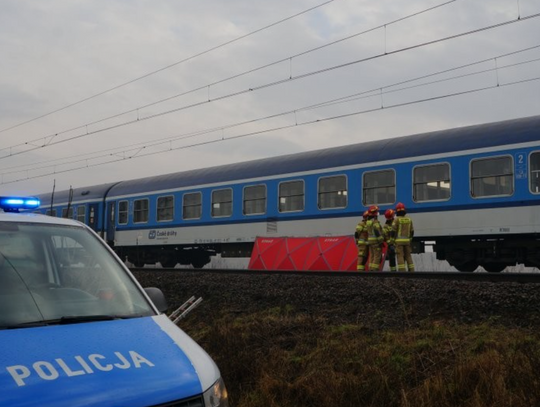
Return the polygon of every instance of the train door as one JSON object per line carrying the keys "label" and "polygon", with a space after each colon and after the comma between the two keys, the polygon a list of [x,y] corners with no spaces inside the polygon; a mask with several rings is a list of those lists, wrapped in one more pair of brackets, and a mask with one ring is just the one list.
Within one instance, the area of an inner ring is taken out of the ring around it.
{"label": "train door", "polygon": [[108,244],[112,247],[114,246],[115,230],[115,212],[116,202],[114,201],[108,203],[108,209],[107,214],[108,218],[106,224],[106,240]]}
{"label": "train door", "polygon": [[98,204],[89,204],[88,225],[89,226],[95,231],[97,231],[98,221]]}

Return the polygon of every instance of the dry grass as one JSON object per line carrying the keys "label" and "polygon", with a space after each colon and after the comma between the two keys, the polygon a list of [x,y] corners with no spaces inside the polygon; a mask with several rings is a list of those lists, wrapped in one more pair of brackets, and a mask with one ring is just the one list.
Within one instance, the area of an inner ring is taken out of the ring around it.
{"label": "dry grass", "polygon": [[372,331],[360,325],[336,325],[331,321],[293,310],[289,307],[279,307],[264,312],[237,317],[224,313],[209,323],[189,318],[183,322],[183,328],[191,335],[213,356],[220,368],[228,386],[233,407],[323,407],[374,406],[439,407],[454,406],[477,407],[486,406],[515,407],[540,405],[540,334],[524,329],[499,327],[494,321],[472,326],[429,321],[420,327],[397,331]]}

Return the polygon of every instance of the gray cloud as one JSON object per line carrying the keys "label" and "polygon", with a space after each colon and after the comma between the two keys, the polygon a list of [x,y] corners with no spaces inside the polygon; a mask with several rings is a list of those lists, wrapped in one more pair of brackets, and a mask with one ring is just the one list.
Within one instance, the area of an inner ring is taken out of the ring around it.
{"label": "gray cloud", "polygon": [[[398,82],[540,44],[540,24],[534,19],[380,58],[226,99],[204,102],[242,90],[425,42],[481,27],[540,12],[540,6],[535,0],[492,0],[488,2],[461,0],[426,13],[264,69],[206,88],[209,84],[389,22],[443,2],[432,0],[391,1],[339,0],[276,26],[70,108],[0,134],[0,148],[12,147],[22,142],[41,139],[59,133],[57,140],[197,103],[202,105],[24,154],[0,160],[0,174],[10,168],[55,160],[115,147],[155,142],[164,138],[260,118],[372,89],[383,88]],[[323,2],[309,0],[287,1],[206,0],[183,2],[139,0],[128,1],[7,0],[2,5],[0,28],[0,130],[50,112],[189,57]],[[38,193],[49,190],[55,178],[58,189],[120,180],[409,134],[539,114],[539,81],[397,108],[388,108],[395,104],[444,95],[454,91],[532,78],[539,74],[539,62],[503,70],[504,65],[540,57],[539,50],[487,62],[477,67],[440,76],[431,80],[498,66],[498,71],[311,110],[201,136],[200,140],[217,140],[271,127],[305,122],[385,106],[386,110],[230,141],[191,148],[18,182],[0,185],[2,193]],[[139,107],[136,112],[86,127],[90,123]],[[144,106],[200,87],[204,89],[148,107]],[[197,138],[184,139],[185,146],[197,142]]]}

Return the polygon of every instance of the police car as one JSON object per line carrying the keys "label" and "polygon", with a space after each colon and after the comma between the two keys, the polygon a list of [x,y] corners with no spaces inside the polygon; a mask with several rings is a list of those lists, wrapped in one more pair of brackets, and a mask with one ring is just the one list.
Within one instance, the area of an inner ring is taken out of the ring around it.
{"label": "police car", "polygon": [[208,354],[164,314],[167,308],[162,292],[156,288],[142,289],[129,271],[103,241],[88,227],[74,220],[56,218],[30,213],[14,213],[21,209],[38,208],[39,200],[30,198],[0,198],[0,251],[0,407],[30,406],[53,407],[93,406],[142,407],[152,406],[183,407],[228,407],[227,393],[217,367]]}

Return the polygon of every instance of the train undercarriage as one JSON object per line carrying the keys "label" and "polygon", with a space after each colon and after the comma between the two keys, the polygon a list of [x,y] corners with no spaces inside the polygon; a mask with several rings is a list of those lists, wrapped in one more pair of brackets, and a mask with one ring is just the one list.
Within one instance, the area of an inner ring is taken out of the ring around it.
{"label": "train undercarriage", "polygon": [[184,265],[191,265],[196,269],[202,268],[211,261],[211,256],[215,256],[216,252],[215,248],[210,246],[192,246],[188,247],[180,246],[137,246],[133,247],[115,247],[114,250],[122,260],[130,262],[136,267],[142,267],[146,264],[155,264],[159,262],[165,268],[174,268],[177,264]]}
{"label": "train undercarriage", "polygon": [[[513,236],[476,238],[456,237],[437,238],[431,242],[415,240],[413,244],[413,253],[425,253],[425,246],[432,245],[437,260],[445,260],[459,271],[464,272],[473,272],[480,266],[489,272],[501,272],[507,267],[522,264],[526,267],[540,267],[540,236],[535,235],[529,236],[517,235]],[[142,267],[146,264],[155,264],[159,262],[164,268],[174,268],[177,264],[184,265],[191,265],[195,268],[202,268],[211,261],[211,257],[220,254],[224,258],[241,258],[250,257],[253,246],[253,242],[237,243],[185,246],[178,245],[164,246],[149,246],[115,247],[114,249],[121,259],[126,260],[138,267]]]}
{"label": "train undercarriage", "polygon": [[445,260],[459,271],[466,272],[471,272],[476,270],[480,266],[489,272],[502,272],[506,267],[522,264],[526,267],[536,267],[540,268],[540,236],[507,235],[503,238],[499,237],[471,238],[458,237],[438,238],[433,248],[438,260]]}

